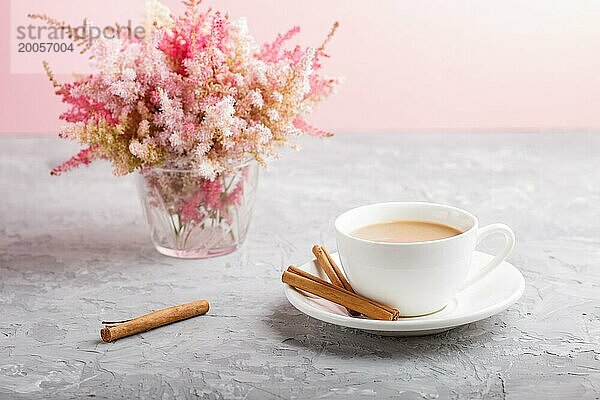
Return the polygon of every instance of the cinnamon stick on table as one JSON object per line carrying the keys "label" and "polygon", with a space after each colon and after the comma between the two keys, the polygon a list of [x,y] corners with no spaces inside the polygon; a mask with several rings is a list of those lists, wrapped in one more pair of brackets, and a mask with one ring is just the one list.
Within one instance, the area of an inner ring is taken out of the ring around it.
{"label": "cinnamon stick on table", "polygon": [[[316,258],[317,262],[321,268],[328,277],[331,283],[336,286],[341,287],[349,291],[354,293],[354,291],[349,283],[325,247],[315,244],[312,249],[312,251]],[[353,316],[358,316],[360,313],[347,307],[348,313]]]}
{"label": "cinnamon stick on table", "polygon": [[282,279],[283,282],[293,287],[307,292],[345,307],[359,312],[372,319],[393,321],[399,319],[399,311],[395,309],[381,304],[340,287],[334,285],[320,278],[299,269],[291,265],[287,270],[283,272]]}
{"label": "cinnamon stick on table", "polygon": [[171,307],[153,312],[122,323],[107,326],[100,331],[101,338],[105,342],[109,342],[117,340],[121,338],[140,333],[168,324],[200,315],[205,314],[209,309],[209,303],[205,300],[200,300],[189,303]]}

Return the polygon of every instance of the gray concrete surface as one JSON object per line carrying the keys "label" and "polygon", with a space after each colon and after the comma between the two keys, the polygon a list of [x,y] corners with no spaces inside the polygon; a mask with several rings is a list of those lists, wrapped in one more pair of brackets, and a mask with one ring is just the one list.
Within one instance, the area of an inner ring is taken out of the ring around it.
{"label": "gray concrete surface", "polygon": [[[600,134],[420,134],[340,134],[331,140],[303,139],[304,151],[287,154],[262,175],[253,224],[245,247],[231,256],[204,261],[181,261],[159,255],[150,244],[131,177],[115,178],[103,162],[61,177],[49,177],[49,169],[73,153],[76,146],[51,138],[5,138],[0,140],[0,398],[80,398],[331,399],[378,398],[411,399],[599,399],[600,391]],[[282,267],[307,260],[314,241],[334,247],[332,221],[337,214],[356,205],[388,200],[423,200],[454,204],[478,214],[483,224],[500,221],[513,226],[519,241],[510,261],[520,268],[527,281],[526,293],[516,305],[500,315],[435,336],[412,338],[382,337],[329,325],[303,315],[286,302],[279,280]],[[208,299],[213,307],[209,314],[109,344],[99,342],[100,320],[132,317],[151,310],[200,298]]]}

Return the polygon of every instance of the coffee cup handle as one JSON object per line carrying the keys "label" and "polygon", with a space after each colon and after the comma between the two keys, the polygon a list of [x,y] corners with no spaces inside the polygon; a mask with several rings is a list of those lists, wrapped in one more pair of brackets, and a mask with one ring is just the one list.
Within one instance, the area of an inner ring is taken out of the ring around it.
{"label": "coffee cup handle", "polygon": [[490,235],[497,234],[502,234],[506,241],[504,248],[484,267],[469,278],[463,285],[462,289],[466,288],[484,277],[504,261],[512,251],[515,245],[515,235],[511,228],[506,225],[498,223],[485,226],[479,229],[477,240],[477,245]]}

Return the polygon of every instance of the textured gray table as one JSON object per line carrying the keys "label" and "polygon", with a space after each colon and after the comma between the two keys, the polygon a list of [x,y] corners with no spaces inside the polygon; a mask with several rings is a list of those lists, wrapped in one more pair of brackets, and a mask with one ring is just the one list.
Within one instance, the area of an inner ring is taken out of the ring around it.
{"label": "textured gray table", "polygon": [[[556,398],[599,399],[600,391],[600,134],[452,134],[390,134],[340,135],[331,140],[302,140],[304,151],[288,154],[262,175],[253,224],[245,246],[233,255],[206,261],[181,261],[159,255],[149,242],[131,177],[114,178],[104,163],[57,178],[48,176],[48,169],[74,152],[75,146],[49,138],[0,139],[0,398],[205,398],[209,399],[366,398],[428,399],[463,398],[551,399]],[[279,282],[281,267],[307,260],[315,240],[333,247],[332,222],[335,215],[356,205],[388,200],[425,200],[453,204],[478,213],[483,224],[501,221],[513,226],[519,242],[510,260],[526,275],[527,287],[523,298],[503,314],[435,336],[412,338],[387,338],[325,324],[303,315],[286,302]],[[125,318],[197,298],[208,298],[213,306],[209,314],[109,344],[99,343],[100,320]]]}

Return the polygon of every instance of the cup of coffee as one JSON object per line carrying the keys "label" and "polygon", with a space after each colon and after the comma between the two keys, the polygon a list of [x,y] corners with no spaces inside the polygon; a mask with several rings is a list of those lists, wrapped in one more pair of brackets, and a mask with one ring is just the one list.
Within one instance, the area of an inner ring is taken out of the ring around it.
{"label": "cup of coffee", "polygon": [[[421,202],[391,202],[374,204],[355,208],[340,215],[335,221],[337,246],[341,262],[350,284],[357,293],[382,303],[399,309],[402,316],[417,316],[429,314],[443,309],[459,291],[481,279],[496,267],[511,253],[515,243],[514,233],[507,225],[493,224],[480,228],[476,217],[467,211],[447,205]],[[504,248],[485,266],[469,276],[472,255],[478,243],[491,234],[502,234],[505,239]]]}

